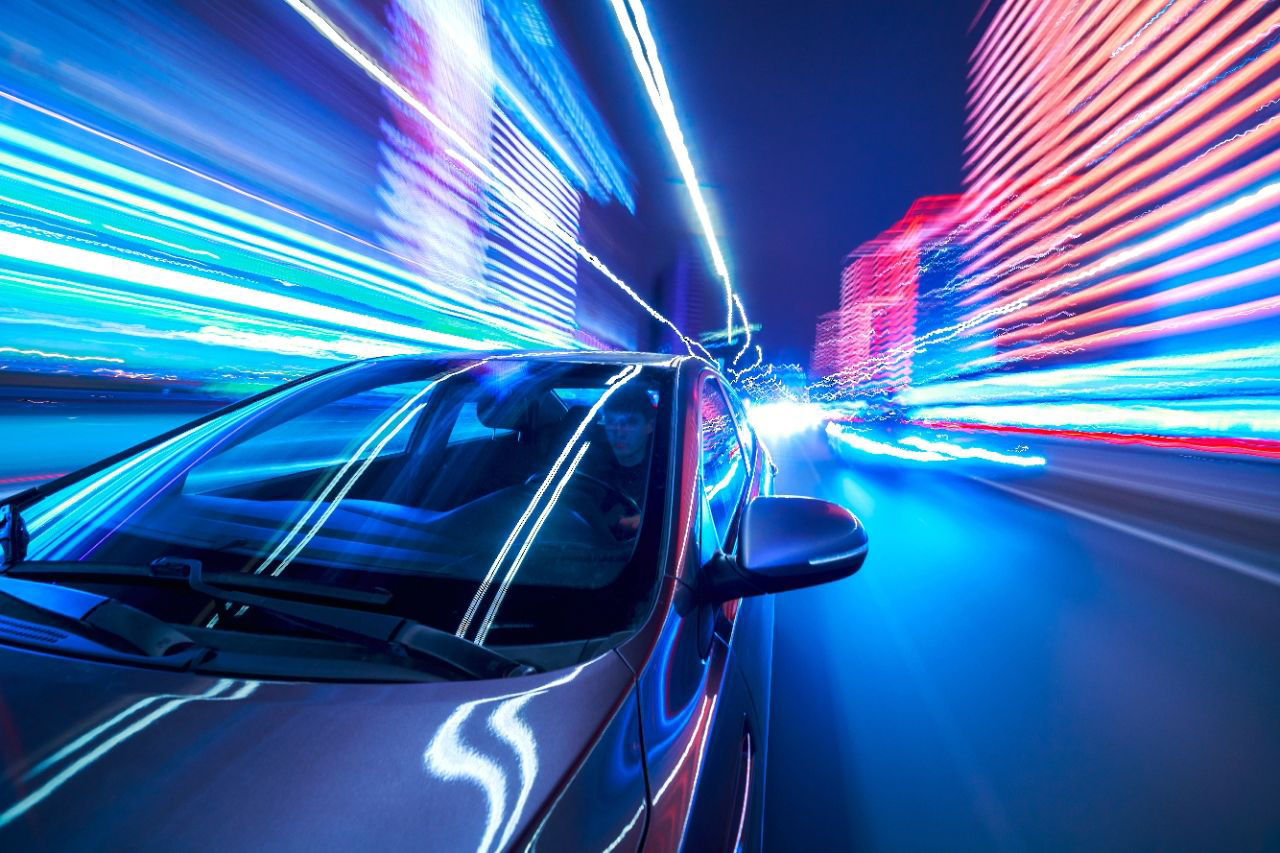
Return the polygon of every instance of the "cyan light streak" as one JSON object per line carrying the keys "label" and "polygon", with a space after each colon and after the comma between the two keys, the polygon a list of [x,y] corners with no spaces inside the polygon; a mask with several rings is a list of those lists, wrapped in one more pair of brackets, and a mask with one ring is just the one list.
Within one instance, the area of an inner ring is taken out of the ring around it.
{"label": "cyan light streak", "polygon": [[[66,497],[54,495],[39,500],[26,510],[31,538],[29,559],[70,559],[85,542],[103,528],[119,525],[122,518],[136,513],[140,508],[129,496],[148,492],[147,486],[173,477],[177,466],[184,464],[189,468],[203,454],[209,452],[208,441],[225,441],[262,413],[269,401],[260,400],[228,415],[228,419],[216,426],[212,423],[200,424],[145,451],[94,474],[72,488]],[[152,491],[153,498],[162,492],[159,488]]]}
{"label": "cyan light streak", "polygon": [[567,232],[550,217],[538,200],[494,169],[488,159],[411,91],[364,51],[306,0],[284,0],[334,46],[407,107],[416,113],[454,146],[453,161],[476,179],[496,190],[524,216],[544,230],[571,245],[579,256],[615,284],[653,318],[674,331],[692,354],[695,347],[701,348],[622,280],[602,261],[579,242],[575,234]]}
{"label": "cyan light streak", "polygon": [[55,242],[0,231],[0,255],[55,270],[69,270],[83,275],[116,280],[136,286],[149,287],[161,292],[174,293],[257,309],[274,315],[312,320],[338,330],[351,328],[429,347],[498,346],[497,342],[480,340],[379,319],[352,311],[319,304],[209,277],[205,277]]}
{"label": "cyan light streak", "polygon": [[913,420],[928,422],[996,424],[1037,428],[1173,436],[1227,436],[1269,439],[1280,439],[1280,397],[1213,398],[1198,400],[1107,403],[1103,402],[1050,402],[1015,404],[928,406],[911,411]]}
{"label": "cyan light streak", "polygon": [[932,452],[959,459],[975,459],[1020,467],[1037,467],[1046,465],[1046,457],[1035,455],[1023,456],[1001,453],[984,448],[957,445],[953,443],[935,440],[927,440],[918,436],[908,436],[900,439],[898,443],[927,452]]}
{"label": "cyan light streak", "polygon": [[1280,393],[1280,343],[1260,346],[1118,361],[1072,367],[994,374],[977,379],[952,381],[911,387],[898,396],[905,405],[919,407],[947,403],[984,403],[1049,401],[1068,396],[1078,398],[1096,397],[1123,400],[1159,399],[1182,394],[1215,395]]}
{"label": "cyan light streak", "polygon": [[904,461],[927,463],[986,462],[1015,467],[1028,468],[1044,467],[1047,461],[1045,457],[1031,454],[1024,455],[1003,453],[978,446],[960,445],[947,441],[925,439],[917,435],[911,435],[899,438],[897,444],[875,439],[850,427],[829,423],[826,428],[826,434],[834,447],[875,456],[883,456]]}
{"label": "cyan light streak", "polygon": [[[378,12],[339,0],[287,3],[255,10],[240,22],[249,37],[206,27],[184,7],[139,0],[104,6],[73,0],[55,12],[21,0],[0,19],[13,47],[32,59],[5,69],[0,92],[8,110],[0,128],[0,233],[10,254],[0,258],[0,321],[8,337],[0,355],[7,370],[89,375],[97,364],[117,365],[122,376],[230,394],[292,377],[338,359],[442,349],[559,348],[628,334],[633,318],[590,309],[580,315],[603,327],[578,329],[578,278],[599,275],[625,293],[644,314],[684,335],[578,240],[578,207],[583,196],[635,210],[627,168],[537,3],[484,0],[433,3],[446,32],[429,61],[447,92],[460,74],[475,72],[473,113],[488,114],[492,132],[458,133],[461,108],[446,98],[424,100],[417,80],[397,76],[395,35]],[[379,187],[414,214],[414,168],[379,170],[376,148],[389,128],[404,113],[443,142],[441,178],[451,193],[461,241],[428,240],[426,260],[396,241],[420,231],[414,221],[379,220]],[[112,60],[93,49],[127,19],[145,22],[135,50]],[[269,32],[281,16],[299,15],[319,37],[304,47]],[[473,10],[469,39],[460,39],[462,7]],[[264,45],[305,54],[263,59]],[[464,205],[456,193],[467,186],[477,190]],[[359,42],[332,22],[351,22]]]}

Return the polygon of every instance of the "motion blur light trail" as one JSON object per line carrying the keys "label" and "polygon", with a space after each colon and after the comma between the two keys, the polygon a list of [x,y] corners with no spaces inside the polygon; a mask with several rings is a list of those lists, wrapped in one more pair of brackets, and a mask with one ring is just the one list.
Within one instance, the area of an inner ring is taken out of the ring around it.
{"label": "motion blur light trail", "polygon": [[918,201],[902,221],[849,255],[838,309],[818,324],[815,349],[814,400],[863,398],[917,421],[983,425],[1145,441],[1268,456],[1267,443],[1280,439],[1280,78],[1280,9],[1275,2],[1184,3],[1050,0],[1040,4],[1003,2],[982,11],[985,29],[971,57],[965,193]]}
{"label": "motion blur light trail", "polygon": [[959,459],[976,459],[1021,467],[1038,467],[1046,464],[1046,457],[1033,455],[1023,456],[1002,453],[979,447],[967,447],[948,442],[927,440],[917,436],[909,436],[899,439],[899,443],[925,451],[944,455]]}
{"label": "motion blur light trail", "polygon": [[726,308],[726,337],[731,343],[734,337],[734,313],[741,316],[744,335],[743,345],[734,358],[736,363],[751,345],[751,330],[742,301],[733,289],[728,266],[716,235],[709,210],[678,120],[674,103],[642,0],[611,0],[612,6],[631,52],[633,60],[668,141],[710,254],[714,270],[724,283]]}
{"label": "motion blur light trail", "polygon": [[895,444],[873,438],[863,430],[835,423],[828,423],[825,428],[828,439],[839,455],[856,463],[859,453],[874,456],[884,456],[906,461],[927,463],[986,462],[1009,466],[1028,468],[1045,466],[1047,461],[1044,456],[1029,454],[1009,454],[978,446],[963,446],[950,441],[930,440],[913,434],[899,438]]}
{"label": "motion blur light trail", "polygon": [[577,239],[583,200],[635,211],[629,172],[538,4],[511,0],[404,0],[382,12],[342,0],[317,4],[297,0],[220,10],[143,0],[48,5],[20,0],[0,9],[0,37],[12,57],[0,77],[0,180],[0,283],[6,381],[38,389],[46,376],[120,377],[234,393],[345,359],[425,350],[634,345],[635,317],[579,310],[579,289],[586,280],[624,291],[643,315],[671,323]]}

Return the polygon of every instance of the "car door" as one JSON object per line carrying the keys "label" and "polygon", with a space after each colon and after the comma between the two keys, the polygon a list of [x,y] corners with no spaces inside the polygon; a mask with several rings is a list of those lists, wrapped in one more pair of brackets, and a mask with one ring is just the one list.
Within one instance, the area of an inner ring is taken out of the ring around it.
{"label": "car door", "polygon": [[723,606],[698,605],[692,601],[699,570],[719,552],[731,552],[736,546],[736,526],[752,481],[752,469],[723,389],[713,374],[700,375],[691,390],[696,420],[686,439],[693,443],[689,459],[696,471],[689,509],[694,515],[678,573],[683,592],[668,613],[652,655],[640,675],[638,688],[651,809],[646,849],[734,850],[745,827],[753,760],[753,732],[759,724],[748,688],[732,658],[733,623]]}
{"label": "car door", "polygon": [[[771,695],[774,625],[774,596],[764,595],[727,602],[717,616],[717,629],[730,645],[730,662],[744,682],[751,701],[753,713],[744,751],[745,755],[743,801],[740,808],[743,819],[742,835],[746,849],[758,849],[763,835],[765,782]],[[724,391],[735,420],[739,437],[751,466],[749,482],[741,508],[755,496],[771,494],[773,490],[774,466],[767,452],[752,429],[739,396],[726,385]]]}

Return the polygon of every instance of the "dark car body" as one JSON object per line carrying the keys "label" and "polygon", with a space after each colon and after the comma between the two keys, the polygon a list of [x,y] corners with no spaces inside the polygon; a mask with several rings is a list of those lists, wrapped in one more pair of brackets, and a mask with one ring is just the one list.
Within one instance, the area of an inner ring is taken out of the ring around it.
{"label": "dark car body", "polygon": [[[658,547],[651,551],[652,606],[629,634],[574,665],[510,677],[412,682],[354,677],[276,678],[134,665],[87,655],[30,623],[0,616],[0,850],[96,850],[359,849],[493,850],[515,848],[615,851],[759,849],[768,740],[774,610],[770,594],[705,604],[696,595],[701,571],[720,554],[733,554],[745,506],[772,488],[773,466],[727,382],[705,361],[667,356],[580,354],[535,356],[531,359],[643,366],[666,376],[674,403],[665,410],[664,480],[654,491],[661,503],[644,522]],[[702,421],[709,394],[723,394],[733,414],[745,475],[733,485],[730,517],[723,533],[705,516]],[[69,585],[56,587],[59,609],[93,608],[93,595]],[[84,476],[82,472],[8,500],[17,508]],[[0,594],[22,597],[39,582],[0,577]]]}

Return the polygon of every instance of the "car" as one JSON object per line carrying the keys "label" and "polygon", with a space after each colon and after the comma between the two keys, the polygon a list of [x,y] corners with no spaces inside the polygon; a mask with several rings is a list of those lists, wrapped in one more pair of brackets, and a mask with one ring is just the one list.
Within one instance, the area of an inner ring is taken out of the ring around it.
{"label": "car", "polygon": [[821,500],[773,495],[774,467],[730,385],[709,361],[664,355],[576,352],[394,356],[340,365],[239,402],[71,474],[11,497],[0,506],[0,761],[0,848],[79,850],[371,849],[754,850],[761,845],[773,646],[773,593],[843,578],[858,570],[868,549],[865,531],[851,512]]}

